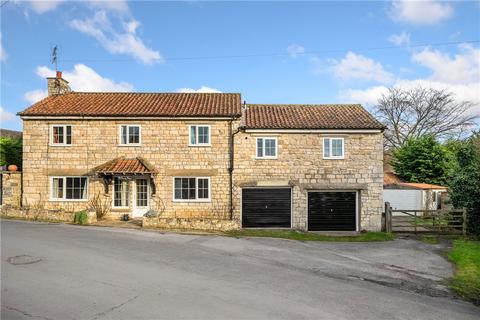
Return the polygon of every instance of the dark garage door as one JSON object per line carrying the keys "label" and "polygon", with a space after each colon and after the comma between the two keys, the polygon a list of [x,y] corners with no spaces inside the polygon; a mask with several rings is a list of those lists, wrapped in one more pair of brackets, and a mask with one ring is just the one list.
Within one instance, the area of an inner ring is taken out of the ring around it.
{"label": "dark garage door", "polygon": [[308,192],[308,231],[356,231],[356,192]]}
{"label": "dark garage door", "polygon": [[263,228],[290,228],[291,222],[291,188],[244,188],[242,191],[242,227]]}

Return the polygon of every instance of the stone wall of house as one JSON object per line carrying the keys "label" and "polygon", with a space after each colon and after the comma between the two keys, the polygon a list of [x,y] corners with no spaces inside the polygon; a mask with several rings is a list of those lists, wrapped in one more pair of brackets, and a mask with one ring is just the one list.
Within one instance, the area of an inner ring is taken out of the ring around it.
{"label": "stone wall of house", "polygon": [[240,228],[239,222],[235,220],[221,219],[189,218],[173,218],[143,217],[143,222],[142,226],[145,228],[158,228],[163,229],[186,230],[220,231],[224,231],[235,230]]}
{"label": "stone wall of house", "polygon": [[2,201],[1,205],[7,205],[15,207],[19,207],[21,204],[22,180],[22,176],[21,172],[15,171],[16,172],[10,171],[1,171],[2,195]]}
{"label": "stone wall of house", "polygon": [[[87,176],[93,168],[113,159],[122,156],[129,158],[141,157],[150,163],[158,172],[154,179],[157,193],[151,196],[151,206],[160,213],[162,217],[188,218],[195,217],[212,217],[222,218],[229,217],[229,175],[228,171],[229,159],[228,149],[230,128],[230,121],[209,119],[207,120],[152,120],[148,121],[84,120],[53,121],[49,120],[24,120],[24,144],[23,175],[24,191],[23,195],[24,203],[41,205],[48,209],[56,209],[61,208],[67,211],[76,211],[85,209],[88,205],[88,201],[49,201],[50,178],[54,176]],[[202,176],[211,178],[211,202],[173,202],[173,180],[175,176]],[[207,124],[211,126],[211,146],[194,147],[189,145],[188,124]],[[49,146],[49,129],[51,124],[65,124],[72,125],[72,146]],[[123,124],[141,124],[141,146],[119,146],[119,127]],[[105,195],[102,181],[94,177],[89,177],[89,200],[98,194],[101,199],[111,199],[113,186],[109,185],[109,192]],[[112,209],[112,216],[132,211]],[[233,126],[238,126],[238,121],[234,121]]]}
{"label": "stone wall of house", "polygon": [[[293,186],[293,209],[292,228],[307,229],[307,191],[312,190],[354,190],[359,192],[360,198],[360,230],[381,230],[381,215],[383,204],[383,137],[382,133],[364,134],[343,134],[297,133],[265,134],[241,133],[235,136],[234,192],[235,200],[234,217],[241,220],[241,187],[256,186]],[[345,142],[345,158],[341,160],[329,160],[323,159],[323,138],[328,136],[337,137],[343,137]],[[278,159],[267,160],[261,159],[256,159],[256,137],[260,136],[267,137],[278,137]]]}

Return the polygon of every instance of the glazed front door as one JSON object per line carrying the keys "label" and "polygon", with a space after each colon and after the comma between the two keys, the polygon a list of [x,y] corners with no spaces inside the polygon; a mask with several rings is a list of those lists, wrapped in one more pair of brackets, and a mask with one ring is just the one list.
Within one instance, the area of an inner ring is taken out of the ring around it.
{"label": "glazed front door", "polygon": [[133,205],[133,217],[142,217],[150,208],[150,199],[149,190],[150,192],[149,179],[147,178],[138,178],[134,180],[135,189]]}

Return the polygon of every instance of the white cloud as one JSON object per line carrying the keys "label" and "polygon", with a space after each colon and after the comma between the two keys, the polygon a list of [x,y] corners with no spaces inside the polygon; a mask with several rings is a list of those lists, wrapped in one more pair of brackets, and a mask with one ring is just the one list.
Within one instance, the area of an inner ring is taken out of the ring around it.
{"label": "white cloud", "polygon": [[465,44],[460,46],[460,53],[455,55],[453,58],[437,50],[432,50],[428,47],[422,51],[413,54],[412,59],[419,64],[431,69],[432,73],[430,79],[434,81],[456,84],[465,84],[473,82],[480,83],[480,49]]}
{"label": "white cloud", "polygon": [[205,86],[201,86],[200,88],[196,90],[191,88],[180,88],[176,90],[176,92],[183,93],[221,93],[221,91],[216,89]]}
{"label": "white cloud", "polygon": [[27,101],[31,104],[33,104],[41,100],[46,97],[47,97],[48,93],[47,90],[36,89],[38,90],[34,90],[26,92],[23,97]]}
{"label": "white cloud", "polygon": [[406,45],[406,46],[410,45],[410,34],[403,31],[403,32],[397,35],[398,34],[394,34],[389,37],[388,40],[389,41],[395,45],[397,46],[401,46]]}
{"label": "white cloud", "polygon": [[47,0],[49,1],[41,0],[34,0],[32,1],[28,1],[26,2],[28,5],[35,13],[40,14],[46,13],[46,12],[55,10],[61,3],[65,2],[65,0]]}
{"label": "white cloud", "polygon": [[[417,53],[413,53],[412,60],[430,69],[431,75],[425,79],[404,79],[398,78],[390,86],[406,89],[411,89],[417,87],[431,88],[439,90],[445,89],[455,94],[456,98],[460,101],[469,101],[475,104],[473,112],[480,115],[480,49],[465,44],[459,46],[459,53],[452,57],[437,50],[426,49]],[[388,91],[387,86],[374,86],[363,89],[348,89],[340,92],[340,96],[343,101],[348,102],[362,103],[368,106],[374,105],[382,95]]]}
{"label": "white cloud", "polygon": [[5,122],[15,120],[16,118],[15,114],[12,113],[6,110],[1,106],[0,107],[0,122]]}
{"label": "white cloud", "polygon": [[451,4],[437,0],[393,0],[390,9],[390,15],[393,20],[396,21],[422,25],[431,25],[442,21],[452,16],[454,11]]}
{"label": "white cloud", "polygon": [[[100,75],[93,69],[83,64],[77,64],[72,71],[63,71],[63,78],[68,81],[70,86],[73,91],[102,92],[102,91],[111,92],[123,92],[134,91],[134,88],[132,84],[125,82],[116,82],[108,78],[103,77]],[[39,66],[36,70],[37,75],[43,78],[55,76],[55,71],[45,66]]]}
{"label": "white cloud", "polygon": [[127,13],[130,11],[129,8],[127,1],[119,0],[99,0],[97,1],[88,1],[90,6],[99,9],[105,9],[109,11],[114,11],[118,13]]}
{"label": "white cloud", "polygon": [[366,80],[380,82],[390,82],[393,80],[393,76],[390,72],[385,71],[381,63],[377,62],[369,58],[349,51],[344,58],[339,61],[333,60],[331,61],[333,73],[335,77],[345,80],[354,79]]}
{"label": "white cloud", "polygon": [[[404,89],[412,89],[417,87],[430,88],[440,90],[445,89],[455,94],[456,98],[460,101],[469,101],[475,104],[473,109],[473,113],[480,115],[480,83],[460,84],[454,85],[441,82],[430,81],[422,79],[416,79],[412,80],[404,79],[399,79],[391,86]],[[381,95],[388,92],[388,88],[385,86],[374,86],[366,89],[350,89],[340,92],[340,98],[346,103],[360,103],[368,106],[372,106],[376,104]]]}
{"label": "white cloud", "polygon": [[299,54],[303,54],[305,52],[305,48],[304,47],[297,44],[292,44],[287,47],[287,52],[290,56],[292,58],[296,58]]}
{"label": "white cloud", "polygon": [[124,54],[132,56],[136,59],[146,64],[150,64],[154,62],[162,62],[163,59],[159,52],[146,46],[138,36],[136,32],[141,22],[133,19],[127,22],[122,23],[124,31],[119,32],[114,29],[110,20],[104,10],[100,10],[95,13],[93,17],[82,20],[74,19],[70,24],[71,27],[94,38],[109,52],[115,54]]}
{"label": "white cloud", "polygon": [[0,31],[0,61],[7,61],[5,60],[9,57],[8,56],[6,52],[3,47],[2,38],[2,34]]}

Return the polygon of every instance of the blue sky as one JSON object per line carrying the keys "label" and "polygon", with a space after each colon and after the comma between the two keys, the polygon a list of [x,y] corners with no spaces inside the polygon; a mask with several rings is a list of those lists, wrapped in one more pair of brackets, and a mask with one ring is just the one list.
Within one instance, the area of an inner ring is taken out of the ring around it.
{"label": "blue sky", "polygon": [[75,91],[145,91],[149,92],[204,91],[239,92],[247,103],[360,103],[370,107],[389,86],[449,88],[460,99],[477,103],[475,113],[480,111],[480,1],[441,2],[434,0],[417,1],[353,2],[223,2],[81,1],[10,1],[1,7],[1,128],[21,129],[21,122],[14,114],[46,95],[46,76],[52,75],[54,67],[50,62],[50,50],[56,44],[59,48],[59,67]]}

